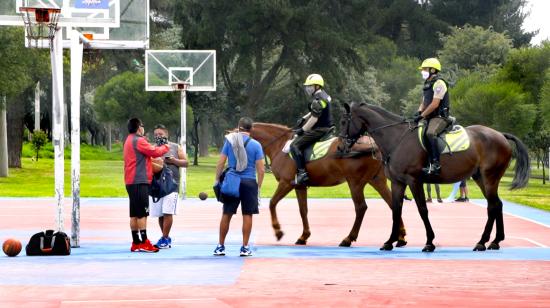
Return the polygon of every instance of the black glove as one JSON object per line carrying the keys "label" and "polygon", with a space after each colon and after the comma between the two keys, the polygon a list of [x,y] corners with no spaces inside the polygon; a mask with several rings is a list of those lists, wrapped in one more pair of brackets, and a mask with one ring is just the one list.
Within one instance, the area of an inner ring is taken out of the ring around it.
{"label": "black glove", "polygon": [[303,135],[304,133],[304,132],[303,128],[299,128],[299,129],[294,130],[294,133],[299,136]]}
{"label": "black glove", "polygon": [[168,139],[165,137],[155,137],[155,141],[157,145],[157,146],[161,146],[165,144],[168,144]]}
{"label": "black glove", "polygon": [[306,119],[305,118],[302,118],[298,119],[296,123],[296,127],[300,127],[305,123]]}
{"label": "black glove", "polygon": [[422,115],[418,114],[419,115],[415,115],[414,120],[415,123],[417,123],[421,120],[423,119]]}

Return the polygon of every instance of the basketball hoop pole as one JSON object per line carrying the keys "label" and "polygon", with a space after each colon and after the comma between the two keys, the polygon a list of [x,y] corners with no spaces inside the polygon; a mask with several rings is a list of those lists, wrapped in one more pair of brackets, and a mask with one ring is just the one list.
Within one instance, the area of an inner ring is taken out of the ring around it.
{"label": "basketball hoop pole", "polygon": [[[187,155],[186,146],[186,103],[187,99],[186,98],[186,94],[187,86],[185,86],[180,90],[181,102],[180,106],[181,110],[181,129],[180,127],[181,134],[180,143],[183,149],[184,154]],[[181,198],[182,200],[186,199],[186,172],[187,168],[181,168],[180,179]]]}
{"label": "basketball hoop pole", "polygon": [[71,164],[71,178],[72,202],[71,247],[80,247],[79,243],[80,225],[79,226],[80,218],[80,98],[81,80],[83,49],[83,42],[80,33],[74,29],[70,29],[70,36],[71,44],[70,53],[71,75]]}
{"label": "basketball hoop pole", "polygon": [[63,131],[64,117],[63,72],[63,52],[61,28],[55,28],[55,33],[51,43],[50,49],[52,69],[52,88],[53,106],[52,110],[53,132],[55,188],[55,199],[57,203],[56,218],[56,228],[59,232],[64,230],[64,133]]}

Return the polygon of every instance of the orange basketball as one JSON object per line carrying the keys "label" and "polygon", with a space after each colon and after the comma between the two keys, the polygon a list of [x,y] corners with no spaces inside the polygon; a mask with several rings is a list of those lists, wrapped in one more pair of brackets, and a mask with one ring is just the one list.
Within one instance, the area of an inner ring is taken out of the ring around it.
{"label": "orange basketball", "polygon": [[3,251],[7,256],[12,257],[17,256],[20,252],[22,248],[22,246],[21,242],[15,239],[8,239],[3,243],[2,247]]}
{"label": "orange basketball", "polygon": [[152,160],[153,172],[156,173],[160,172],[163,168],[163,165],[164,161],[162,157],[155,157],[157,158],[152,158]]}

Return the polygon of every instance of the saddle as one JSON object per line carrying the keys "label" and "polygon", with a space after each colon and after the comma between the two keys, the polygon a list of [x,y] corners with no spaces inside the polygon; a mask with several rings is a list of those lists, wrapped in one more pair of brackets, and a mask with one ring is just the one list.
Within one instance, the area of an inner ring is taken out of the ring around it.
{"label": "saddle", "polygon": [[[460,125],[455,125],[454,117],[451,120],[452,122],[444,132],[438,136],[438,147],[441,154],[451,154],[454,152],[459,152],[467,150],[470,146],[470,139],[464,127]],[[423,149],[426,151],[426,147],[423,139],[425,126],[421,123],[418,127],[418,135],[419,141]]]}
{"label": "saddle", "polygon": [[[331,145],[338,139],[335,135],[335,128],[331,126],[331,129],[318,141],[312,145],[306,148],[304,152],[304,157],[306,162],[314,161],[322,158],[326,156]],[[356,143],[352,146],[351,151],[354,152],[368,152],[375,151],[378,149],[373,139],[367,136],[363,136],[358,139]],[[289,152],[290,145],[293,140],[288,140],[283,148],[283,152],[288,153],[292,156]]]}

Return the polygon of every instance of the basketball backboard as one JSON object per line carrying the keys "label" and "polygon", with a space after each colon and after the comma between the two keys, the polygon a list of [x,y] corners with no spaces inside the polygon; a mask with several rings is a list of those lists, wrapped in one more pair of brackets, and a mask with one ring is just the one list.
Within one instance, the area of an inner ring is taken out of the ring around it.
{"label": "basketball backboard", "polygon": [[[62,35],[64,48],[69,48],[70,42],[67,31],[65,27],[74,27],[81,33],[92,38],[86,47],[96,49],[143,49],[148,48],[149,40],[149,0],[1,0],[0,5],[0,25],[6,25],[23,26],[23,21],[19,12],[20,7],[25,6],[61,8],[62,12],[58,25],[63,28]],[[49,40],[38,43],[40,47],[49,48]]]}
{"label": "basketball backboard", "polygon": [[145,57],[146,68],[145,73],[146,91],[174,91],[172,84],[183,82],[190,84],[186,91],[216,91],[216,54],[215,50],[146,50]]}

